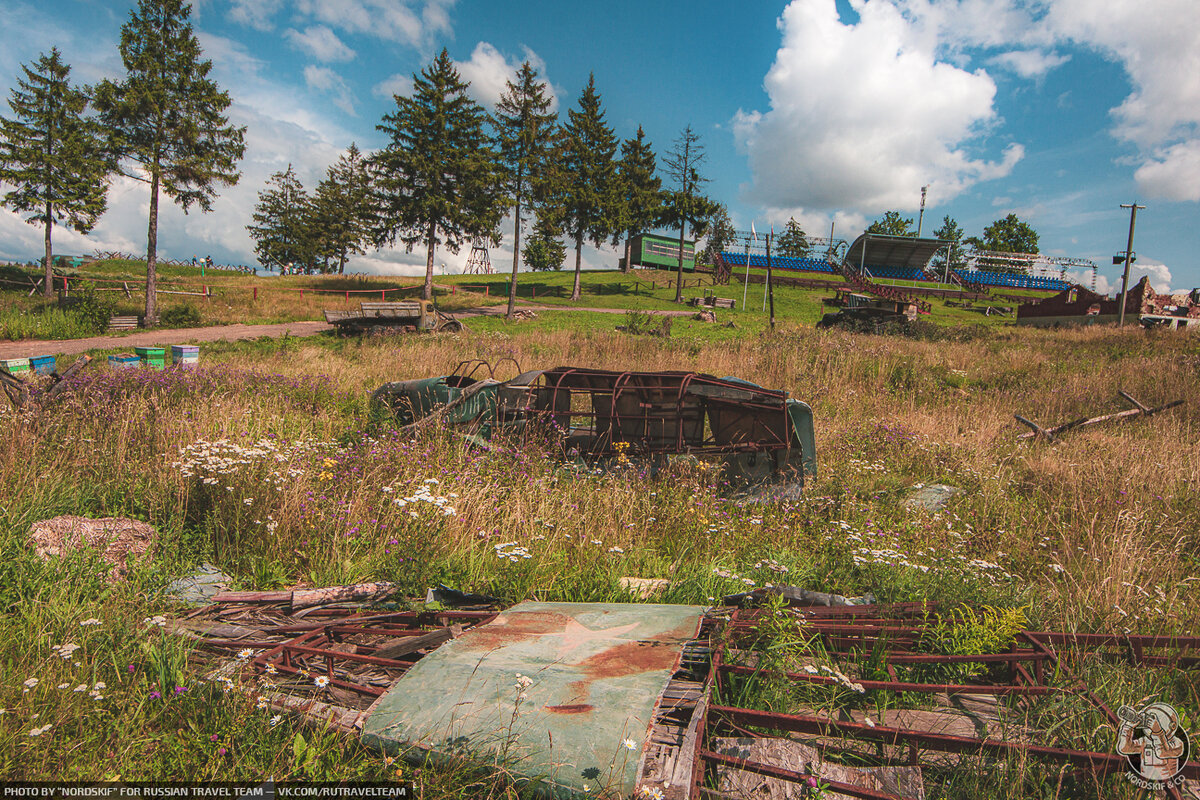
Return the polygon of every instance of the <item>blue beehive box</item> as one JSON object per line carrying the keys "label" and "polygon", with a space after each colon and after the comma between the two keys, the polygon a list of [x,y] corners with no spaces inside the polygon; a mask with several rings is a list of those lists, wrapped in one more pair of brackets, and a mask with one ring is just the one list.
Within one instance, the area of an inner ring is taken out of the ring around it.
{"label": "blue beehive box", "polygon": [[56,358],[52,355],[47,355],[43,356],[34,356],[29,359],[33,372],[39,375],[47,375],[53,373],[56,367]]}
{"label": "blue beehive box", "polygon": [[193,367],[198,365],[199,357],[199,346],[189,345],[174,345],[171,347],[172,361],[174,365],[185,367]]}
{"label": "blue beehive box", "polygon": [[108,356],[108,362],[111,368],[124,369],[136,368],[140,366],[140,357],[134,354],[122,353]]}

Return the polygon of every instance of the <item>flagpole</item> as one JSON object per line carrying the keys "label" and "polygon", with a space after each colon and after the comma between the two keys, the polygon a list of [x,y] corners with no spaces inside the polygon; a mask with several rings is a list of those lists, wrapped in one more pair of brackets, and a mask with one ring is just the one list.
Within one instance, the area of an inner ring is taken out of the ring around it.
{"label": "flagpole", "polygon": [[[762,311],[765,313],[767,309],[767,301],[770,284],[770,280],[771,274],[769,256],[768,254],[766,279],[764,281],[764,287]],[[771,229],[771,234],[768,235],[768,245],[770,241],[770,235],[773,234],[773,223]]]}
{"label": "flagpole", "polygon": [[748,237],[746,245],[746,265],[744,281],[743,301],[742,310],[745,311],[748,290],[750,257],[750,242]]}
{"label": "flagpole", "polygon": [[[743,301],[742,310],[745,311],[748,290],[750,259],[750,249],[751,237],[747,237],[746,246],[746,264],[744,282]],[[751,225],[752,237],[753,235],[753,221]]]}
{"label": "flagpole", "polygon": [[775,313],[773,293],[773,285],[771,280],[772,274],[771,251],[771,246],[773,235],[773,225],[771,231],[768,236],[766,246],[766,256],[767,276],[766,281],[770,298],[770,326],[773,332],[775,328]]}

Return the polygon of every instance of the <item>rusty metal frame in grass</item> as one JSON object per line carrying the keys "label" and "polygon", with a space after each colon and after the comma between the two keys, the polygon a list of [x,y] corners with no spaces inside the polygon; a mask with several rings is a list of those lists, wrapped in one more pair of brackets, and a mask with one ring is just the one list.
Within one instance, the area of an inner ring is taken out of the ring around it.
{"label": "rusty metal frame in grass", "polygon": [[[360,665],[377,668],[394,681],[423,656],[420,650],[435,647],[460,634],[464,626],[472,626],[493,619],[495,613],[483,611],[394,612],[379,614],[360,614],[349,610],[329,609],[331,618],[317,621],[265,626],[257,630],[260,637],[294,635],[281,641],[266,641],[243,638],[230,639],[200,638],[199,643],[210,648],[233,650],[258,649],[263,650],[248,661],[248,667],[259,674],[275,672],[294,677],[327,677],[329,686],[371,698],[380,697],[387,689],[343,679],[351,665]],[[346,643],[346,637],[372,637],[380,641],[354,643],[356,647],[370,652],[347,652],[336,647]]]}
{"label": "rusty metal frame in grass", "polygon": [[[928,612],[911,606],[895,608],[889,618],[884,607],[862,606],[801,609],[797,622],[804,632],[818,635],[830,651],[847,656],[848,651],[877,652],[892,679],[888,681],[855,680],[864,690],[955,694],[1036,696],[1067,692],[1087,699],[1115,725],[1116,716],[1067,665],[1051,645],[1056,644],[1087,648],[1090,655],[1127,658],[1134,663],[1161,666],[1195,666],[1200,659],[1181,655],[1200,648],[1200,637],[1075,634],[1022,630],[1008,653],[947,655],[914,652],[903,645],[918,643],[924,626],[912,618]],[[925,730],[831,719],[824,716],[779,713],[715,705],[706,709],[709,733],[722,729],[751,733],[746,727],[812,735],[867,739],[882,745],[908,746],[909,762],[916,765],[918,748],[955,753],[1023,754],[1058,761],[1099,776],[1126,769],[1127,762],[1121,755],[1054,747],[992,738],[962,736]],[[894,665],[971,663],[1008,664],[1011,683],[939,684],[896,680]],[[714,654],[713,667],[718,688],[727,675],[753,676],[762,672],[755,667],[723,663],[723,658],[750,635],[761,614],[755,611],[739,610],[732,615],[727,642]],[[804,782],[811,776],[702,749],[697,757],[707,764],[734,768],[789,782]],[[893,794],[825,781],[833,791],[870,800],[903,800]],[[834,676],[788,672],[780,676],[792,681],[828,685],[842,683]],[[1074,689],[1045,685],[1047,664]],[[1185,778],[1200,778],[1200,763],[1192,760],[1181,771]],[[1147,654],[1149,649],[1168,650],[1173,655]],[[699,776],[694,790],[704,791]],[[1022,665],[1033,664],[1032,673]]]}
{"label": "rusty metal frame in grass", "polygon": [[679,453],[708,454],[787,451],[792,445],[785,392],[689,372],[621,372],[564,367],[543,371],[534,383],[502,390],[502,415],[532,419],[543,419],[569,434],[567,445],[586,455],[609,456],[623,454],[623,446],[642,454]]}

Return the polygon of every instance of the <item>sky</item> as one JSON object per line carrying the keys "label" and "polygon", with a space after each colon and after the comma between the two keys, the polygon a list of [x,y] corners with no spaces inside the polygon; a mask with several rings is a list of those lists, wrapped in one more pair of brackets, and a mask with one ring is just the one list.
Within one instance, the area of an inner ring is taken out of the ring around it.
{"label": "sky", "polygon": [[[560,115],[574,105],[592,73],[610,125],[624,139],[642,126],[661,158],[688,124],[703,138],[707,195],[727,205],[737,228],[780,229],[792,216],[811,234],[852,239],[888,209],[917,219],[922,185],[928,187],[923,233],[930,236],[949,215],[970,235],[1012,212],[1038,230],[1042,253],[1094,260],[1099,266],[1099,290],[1119,288],[1120,274],[1111,257],[1125,249],[1130,219],[1122,204],[1138,202],[1134,275],[1149,274],[1156,290],[1200,287],[1200,26],[1195,23],[1195,0],[799,0],[782,2],[506,0],[192,0],[193,23],[213,76],[232,98],[231,121],[247,128],[240,183],[221,190],[212,213],[184,213],[163,198],[158,251],[170,259],[210,255],[219,263],[255,263],[246,225],[269,176],[291,164],[309,190],[352,141],[368,153],[387,144],[375,126],[443,47],[447,49],[477,100],[491,109],[519,65],[527,59],[550,84]],[[21,66],[57,45],[80,84],[123,75],[117,44],[133,3],[126,0],[0,0],[0,98],[7,98]],[[58,228],[56,251],[77,254],[98,251],[145,252],[148,186],[120,177],[110,187],[108,212],[87,238]],[[42,252],[42,232],[8,211],[0,211],[0,259],[34,259]],[[422,273],[426,255],[401,249],[366,253],[350,262],[353,271],[394,274]],[[512,269],[510,220],[489,256],[496,269]],[[616,266],[616,248],[585,248],[587,267]],[[439,271],[460,272],[469,252],[436,254]]]}

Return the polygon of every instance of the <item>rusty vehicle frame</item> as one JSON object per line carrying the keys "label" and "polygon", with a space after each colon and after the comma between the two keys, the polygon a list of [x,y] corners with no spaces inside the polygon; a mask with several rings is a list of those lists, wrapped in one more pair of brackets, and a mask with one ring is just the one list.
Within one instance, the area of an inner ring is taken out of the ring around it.
{"label": "rusty vehicle frame", "polygon": [[[401,422],[415,428],[434,420],[488,440],[494,432],[549,431],[558,438],[565,456],[589,459],[637,458],[655,462],[673,454],[722,459],[729,477],[736,482],[755,483],[780,476],[799,482],[817,472],[812,411],[807,404],[789,398],[787,391],[769,389],[742,380],[687,371],[615,371],[567,366],[523,372],[508,381],[496,381],[493,367],[483,362],[462,362],[450,376],[386,384],[373,394],[373,401],[394,413]],[[489,377],[477,376],[481,365],[485,366]]]}
{"label": "rusty vehicle frame", "polygon": [[[965,698],[996,697],[1018,705],[1042,696],[1073,695],[1086,700],[1115,727],[1119,718],[1072,669],[1081,659],[1118,659],[1145,665],[1186,669],[1200,668],[1200,636],[1082,634],[1031,630],[1019,631],[1007,652],[951,654],[929,652],[925,635],[938,618],[935,603],[916,603],[774,608],[716,608],[708,610],[695,637],[683,647],[673,675],[659,697],[645,741],[638,788],[643,794],[679,800],[712,796],[721,771],[747,772],[767,779],[795,783],[810,782],[813,773],[718,751],[717,737],[733,734],[754,739],[783,735],[853,753],[853,741],[870,746],[881,764],[913,767],[950,757],[1033,757],[1094,781],[1128,768],[1126,759],[1116,753],[1053,746],[1033,740],[1034,728],[1010,740],[985,730],[979,735],[964,735],[902,718],[897,723],[841,718],[805,707],[788,714],[717,702],[738,695],[732,682],[761,676],[796,684],[828,685],[839,681],[823,673],[770,671],[755,663],[753,645],[769,615],[785,615],[801,636],[816,641],[829,658],[850,663],[870,653],[889,679],[851,679],[864,690]],[[220,623],[247,611],[216,605],[204,610],[209,620],[183,621],[176,630],[223,654],[235,670],[260,676],[291,676],[306,698],[275,691],[270,705],[358,735],[385,694],[419,661],[465,631],[490,624],[500,611],[473,606],[461,609],[372,613],[366,609],[317,608],[301,618],[267,614],[252,628]],[[901,679],[898,668],[966,663],[985,664],[991,673],[955,684]],[[907,800],[903,795],[822,777],[826,790],[869,800]],[[317,674],[329,679],[324,685],[343,706],[318,702],[312,695]],[[1200,779],[1200,761],[1185,762],[1180,775],[1189,782]],[[251,658],[235,659],[233,651],[258,650]],[[1167,787],[1167,797],[1183,798],[1178,788]],[[531,641],[546,632],[531,628]],[[515,630],[505,636],[522,638]]]}

